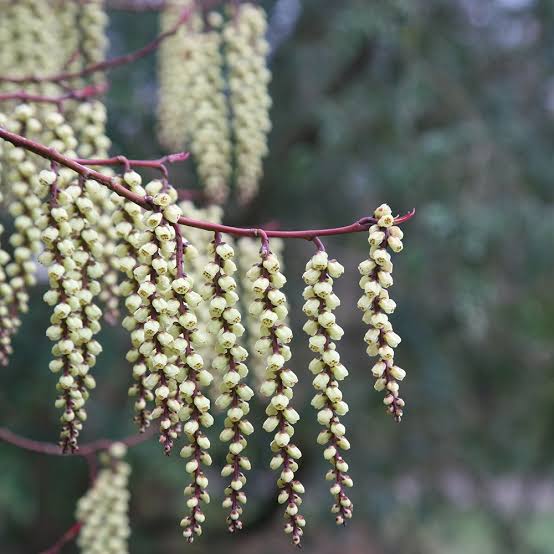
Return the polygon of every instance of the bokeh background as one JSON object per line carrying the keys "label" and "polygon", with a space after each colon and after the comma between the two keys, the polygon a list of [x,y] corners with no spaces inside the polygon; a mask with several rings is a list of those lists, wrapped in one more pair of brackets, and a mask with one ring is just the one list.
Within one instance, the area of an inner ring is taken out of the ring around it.
{"label": "bokeh background", "polygon": [[[308,521],[303,550],[310,554],[459,554],[546,554],[554,551],[554,185],[554,2],[550,0],[343,0],[269,1],[274,131],[261,192],[249,209],[228,208],[225,221],[251,226],[272,222],[288,228],[346,225],[387,201],[397,213],[417,207],[417,216],[406,227],[405,249],[395,262],[396,282],[392,292],[399,305],[393,322],[403,341],[397,352],[398,362],[409,374],[402,386],[407,405],[404,421],[399,426],[383,413],[380,394],[374,393],[363,341],[364,327],[355,305],[359,293],[356,266],[368,253],[364,234],[326,240],[327,248],[348,270],[337,286],[343,303],[337,314],[346,331],[340,350],[351,374],[343,389],[351,410],[346,419],[352,446],[348,457],[354,482],[354,521],[345,529],[336,527],[328,509],[331,500],[323,476],[327,468],[315,439],[319,428],[309,402],[312,394],[307,341],[302,332],[301,272],[312,247],[304,242],[288,243],[285,256],[295,332],[293,367],[301,377],[295,402],[302,415],[296,434],[304,456],[300,475],[307,489],[303,509]],[[165,459],[154,440],[132,450],[132,554],[213,553],[242,554],[292,551],[281,531],[281,511],[275,504],[274,475],[267,469],[269,436],[260,429],[249,443],[255,467],[249,478],[245,529],[238,537],[226,535],[217,475],[210,478],[213,492],[204,536],[190,547],[183,542],[177,525],[183,510],[184,468],[177,452]],[[0,444],[0,551],[4,554],[36,553],[52,544],[72,524],[75,502],[87,488],[87,468],[83,459],[41,456]],[[54,381],[47,367],[50,345],[44,333],[49,315],[41,300],[43,284],[34,291],[31,309],[16,340],[13,362],[0,372],[0,423],[31,438],[55,441],[57,434]],[[149,158],[162,154],[155,135],[156,72],[154,56],[112,72],[108,101],[113,152]],[[123,357],[129,340],[122,328],[105,328],[102,333],[104,349],[96,371],[99,385],[91,401],[84,441],[102,437],[118,438],[133,432],[132,407],[126,392],[131,373]],[[157,14],[113,12],[110,25],[111,56],[137,48],[157,33]],[[194,187],[195,175],[172,168],[174,184]],[[255,407],[252,420],[260,427],[263,407]],[[74,544],[62,552],[76,552]]]}

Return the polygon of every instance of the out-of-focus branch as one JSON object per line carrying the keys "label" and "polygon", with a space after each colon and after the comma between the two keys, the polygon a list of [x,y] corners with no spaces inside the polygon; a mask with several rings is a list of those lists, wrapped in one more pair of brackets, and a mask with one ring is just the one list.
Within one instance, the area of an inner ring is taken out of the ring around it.
{"label": "out-of-focus branch", "polygon": [[[58,444],[51,443],[30,439],[17,434],[4,427],[0,427],[0,440],[19,448],[36,453],[48,455],[64,455]],[[87,457],[97,452],[109,449],[112,444],[117,443],[123,443],[128,447],[132,447],[146,441],[152,437],[154,433],[154,429],[149,429],[147,432],[135,434],[124,438],[120,440],[102,439],[81,445],[78,450],[71,454],[76,456]]]}
{"label": "out-of-focus branch", "polygon": [[91,85],[81,88],[82,89],[71,90],[59,96],[50,96],[34,94],[23,91],[19,91],[0,94],[0,102],[4,101],[15,100],[23,102],[48,103],[61,104],[67,100],[85,100],[89,98],[103,94],[107,91],[108,87],[106,83],[96,85]]}
{"label": "out-of-focus branch", "polygon": [[159,11],[164,8],[166,3],[165,0],[108,0],[105,7],[110,10],[115,10],[136,12],[155,11]]}
{"label": "out-of-focus branch", "polygon": [[40,554],[58,554],[61,550],[64,545],[76,538],[79,533],[82,526],[82,522],[76,522],[66,531],[54,545],[47,549],[41,552]]}

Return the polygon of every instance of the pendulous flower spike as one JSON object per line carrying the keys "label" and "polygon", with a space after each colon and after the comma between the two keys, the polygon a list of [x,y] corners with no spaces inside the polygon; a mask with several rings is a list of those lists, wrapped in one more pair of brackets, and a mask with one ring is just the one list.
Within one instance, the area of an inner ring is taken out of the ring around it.
{"label": "pendulous flower spike", "polygon": [[343,335],[334,335],[333,330],[336,325],[336,319],[333,311],[340,302],[333,299],[333,289],[334,279],[340,277],[344,272],[344,267],[334,259],[329,259],[326,251],[320,250],[308,262],[303,277],[307,286],[304,292],[305,302],[303,311],[309,317],[304,329],[310,337],[309,342],[310,348],[316,355],[310,364],[310,371],[314,374],[313,385],[317,392],[311,403],[318,411],[317,420],[325,429],[318,435],[318,443],[325,445],[324,457],[332,465],[333,483],[330,491],[335,501],[331,509],[335,516],[336,524],[344,524],[352,517],[353,505],[346,493],[346,488],[352,487],[352,480],[346,472],[344,459],[341,451],[350,449],[345,436],[346,429],[340,419],[348,410],[347,404],[343,401],[339,383],[348,373],[341,361],[335,342]]}
{"label": "pendulous flower spike", "polygon": [[375,390],[384,392],[385,396],[383,401],[387,411],[398,423],[403,416],[404,401],[399,395],[399,382],[404,379],[405,371],[394,363],[394,350],[399,344],[402,338],[394,332],[388,316],[394,312],[396,304],[389,296],[388,288],[393,284],[392,272],[393,267],[389,250],[396,253],[401,251],[403,247],[402,241],[403,233],[396,224],[390,208],[386,203],[375,209],[374,215],[377,222],[369,228],[368,242],[370,247],[369,258],[359,264],[358,269],[361,275],[360,284],[363,294],[358,302],[358,307],[363,313],[363,321],[370,326],[364,338],[367,345],[366,351],[369,356],[378,358],[371,371],[375,379]]}

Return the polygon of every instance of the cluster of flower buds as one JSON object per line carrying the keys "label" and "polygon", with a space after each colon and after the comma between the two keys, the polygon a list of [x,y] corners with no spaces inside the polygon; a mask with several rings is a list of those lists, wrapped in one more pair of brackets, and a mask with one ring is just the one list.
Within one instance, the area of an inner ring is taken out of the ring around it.
{"label": "cluster of flower buds", "polygon": [[106,136],[107,112],[105,105],[100,100],[88,100],[80,102],[69,111],[70,122],[76,136],[78,145],[76,150],[79,156],[83,158],[106,158],[111,145],[110,139]]}
{"label": "cluster of flower buds", "polygon": [[[19,315],[28,311],[28,288],[36,283],[36,265],[34,260],[41,250],[40,230],[36,224],[42,214],[41,197],[42,191],[37,179],[40,168],[45,166],[43,161],[27,151],[7,143],[3,149],[3,164],[8,210],[14,221],[14,229],[9,240],[12,250],[10,259],[4,255],[5,271],[9,285],[10,294],[0,295],[0,305],[9,311],[12,319],[11,326],[12,332],[19,328]],[[31,137],[38,137],[53,148],[71,155],[76,142],[71,128],[66,124],[62,114],[54,110],[39,110],[30,104],[20,103],[13,111],[10,117],[0,116],[0,122],[9,130]]]}
{"label": "cluster of flower buds", "polygon": [[[222,203],[227,197],[233,169],[231,135],[235,140],[235,178],[239,201],[246,203],[256,194],[258,183],[263,173],[262,162],[267,153],[267,135],[271,127],[269,112],[271,101],[268,91],[270,72],[267,67],[268,42],[265,38],[267,23],[264,8],[248,2],[239,4],[232,9],[233,15],[228,20],[219,11],[211,11],[203,17],[194,11],[182,28],[161,47],[159,62],[160,96],[158,111],[160,141],[169,148],[176,149],[187,143],[197,163],[197,171],[211,201]],[[189,0],[180,0],[167,3],[162,14],[162,28],[168,30],[186,9],[194,4]]]}
{"label": "cluster of flower buds", "polygon": [[[259,318],[255,315],[250,313],[248,309],[254,299],[254,295],[251,284],[247,276],[248,271],[254,264],[258,263],[260,256],[260,247],[259,240],[248,237],[242,237],[237,242],[237,250],[238,252],[237,263],[239,270],[241,300],[243,305],[246,309],[244,321],[247,335],[247,344],[250,355],[249,360],[249,368],[253,375],[257,390],[264,381],[265,377],[266,362],[265,357],[255,350],[256,343],[260,337],[260,329]],[[271,242],[272,253],[280,260],[281,267],[280,271],[284,274],[284,265],[282,261],[282,257],[284,249],[284,241],[275,237]],[[288,317],[286,317],[283,323],[288,324]]]}
{"label": "cluster of flower buds", "polygon": [[239,199],[244,203],[250,201],[257,191],[259,181],[263,173],[262,161],[268,152],[267,135],[271,128],[271,121],[269,115],[271,100],[268,90],[271,75],[266,62],[269,46],[265,36],[267,25],[265,10],[260,6],[248,2],[237,5],[235,15],[225,28],[224,33],[229,79],[230,100],[236,146],[236,182]]}
{"label": "cluster of flower buds", "polygon": [[128,512],[130,495],[128,484],[131,468],[129,464],[123,461],[127,448],[123,443],[114,443],[108,450],[100,455],[101,468],[91,487],[87,492],[78,502],[76,512],[76,520],[82,524],[77,540],[81,554],[127,554],[130,529]]}
{"label": "cluster of flower buds", "polygon": [[333,312],[340,304],[340,300],[333,291],[333,281],[344,273],[344,267],[335,260],[329,260],[327,253],[320,249],[307,264],[303,278],[306,284],[303,295],[305,302],[303,310],[308,318],[303,330],[310,336],[309,347],[317,356],[310,362],[309,369],[315,375],[313,385],[317,392],[311,403],[318,412],[317,421],[326,428],[318,435],[318,443],[326,446],[324,456],[333,467],[327,472],[326,479],[332,482],[330,491],[335,500],[332,510],[336,515],[336,524],[345,524],[352,516],[353,506],[344,489],[352,486],[352,480],[347,473],[348,465],[341,454],[341,450],[347,450],[351,447],[345,435],[345,427],[339,419],[348,412],[348,405],[343,400],[339,384],[349,373],[341,362],[340,356],[336,348],[336,342],[342,338],[344,331],[336,322],[336,318]]}
{"label": "cluster of flower buds", "polygon": [[158,61],[159,99],[157,108],[158,126],[158,138],[161,144],[169,150],[180,150],[190,137],[189,128],[189,115],[187,107],[190,86],[197,68],[194,62],[197,45],[197,34],[201,32],[203,25],[202,16],[194,8],[194,0],[173,0],[165,3],[160,15],[160,27],[163,32],[167,32],[174,26],[185,10],[193,10],[185,25],[180,26],[176,33],[168,38],[160,45]]}
{"label": "cluster of flower buds", "polygon": [[292,331],[284,322],[288,314],[286,295],[280,290],[287,280],[280,270],[279,259],[269,250],[269,245],[264,242],[261,252],[261,260],[248,271],[254,298],[249,309],[250,313],[258,318],[260,326],[260,338],[256,344],[256,349],[266,360],[266,379],[261,386],[261,393],[271,399],[265,411],[267,416],[263,426],[268,433],[276,432],[270,446],[273,454],[270,465],[273,470],[281,469],[277,483],[280,490],[278,502],[286,505],[285,515],[286,519],[285,532],[291,535],[294,544],[300,544],[305,520],[298,510],[302,500],[300,496],[304,491],[304,487],[295,477],[298,467],[298,460],[301,456],[300,450],[291,440],[294,433],[294,425],[299,419],[299,413],[292,407],[293,389],[298,379],[295,373],[286,366],[291,357],[290,343],[292,339]]}
{"label": "cluster of flower buds", "polygon": [[197,170],[209,199],[221,204],[227,198],[231,173],[231,149],[228,108],[225,96],[225,87],[223,75],[223,60],[221,52],[222,41],[220,31],[224,19],[218,12],[212,12],[207,15],[208,27],[201,33],[197,34],[196,43],[189,59],[191,78],[185,106],[189,123],[189,142],[191,151],[197,163]]}
{"label": "cluster of flower buds", "polygon": [[[0,22],[0,73],[18,76],[41,73],[47,74],[57,69],[64,59],[61,44],[61,35],[54,3],[41,0],[23,0],[11,1],[1,0],[0,7],[2,15]],[[32,87],[36,89],[39,85]]]}
{"label": "cluster of flower buds", "polygon": [[80,55],[80,28],[79,15],[81,11],[81,7],[79,3],[75,2],[61,2],[54,3],[55,15],[59,28],[59,34],[58,38],[61,49],[61,59],[64,64],[63,68],[68,71],[77,71],[82,68],[83,61]]}
{"label": "cluster of flower buds", "polygon": [[[130,203],[124,205],[117,218],[117,233],[126,240],[116,253],[125,255],[120,260],[120,267],[133,281],[122,284],[122,292],[126,297],[125,305],[130,313],[124,324],[131,333],[132,347],[126,358],[134,364],[133,375],[146,389],[152,391],[156,406],[148,416],[152,419],[160,419],[160,440],[166,453],[170,453],[174,439],[178,436],[179,413],[182,406],[179,396],[179,368],[174,362],[180,349],[175,343],[178,334],[172,329],[179,312],[179,302],[174,296],[172,282],[175,271],[175,231],[166,216],[174,219],[173,211],[175,201],[176,191],[172,188],[165,192],[163,183],[155,179],[142,188],[140,175],[132,170],[124,174],[124,182],[133,190],[153,197],[153,211],[133,213]],[[131,393],[140,394],[137,409],[141,426],[146,415],[143,404],[145,393],[140,387],[131,388]],[[142,216],[142,224],[135,230],[131,221]]]}
{"label": "cluster of flower buds", "polygon": [[[12,352],[11,337],[14,331],[14,323],[10,313],[9,307],[13,301],[13,292],[11,287],[7,280],[7,277],[4,269],[8,264],[10,260],[10,256],[1,246],[0,241],[0,297],[2,300],[0,303],[0,366],[6,366]],[[0,240],[5,229],[0,224]],[[2,200],[2,195],[0,192],[0,203]]]}
{"label": "cluster of flower buds", "polygon": [[[173,286],[179,301],[179,317],[177,325],[184,340],[184,350],[181,354],[181,360],[184,373],[184,379],[179,388],[184,405],[180,413],[180,419],[184,422],[183,429],[189,443],[181,449],[180,455],[187,460],[186,471],[191,477],[191,483],[185,487],[186,503],[190,513],[181,520],[183,535],[188,542],[192,542],[196,536],[201,535],[205,516],[201,508],[201,503],[208,503],[210,499],[207,489],[208,480],[201,466],[211,466],[212,460],[208,452],[211,443],[203,430],[212,426],[214,420],[209,411],[211,403],[204,393],[213,380],[212,375],[204,366],[204,361],[198,350],[205,342],[205,335],[198,328],[198,322],[195,311],[203,298],[192,290],[193,282],[190,276],[186,275],[182,266],[182,260],[178,259],[176,277]],[[189,251],[194,252],[192,257],[196,256],[196,249],[189,243],[183,243],[185,260]]]}
{"label": "cluster of flower buds", "polygon": [[[204,266],[214,257],[209,253],[211,237],[211,233],[201,229],[187,228],[187,242],[196,246],[198,255],[188,260],[187,272],[194,283],[202,283]],[[184,216],[194,219],[218,223],[222,223],[223,211],[221,206],[213,204],[202,207],[197,207],[190,201],[182,201],[179,205]],[[206,367],[211,367],[215,352],[215,340],[211,334],[205,332],[206,342],[199,351],[203,358]],[[208,303],[202,301],[195,311],[198,320],[198,326],[203,332],[207,330],[211,317]],[[220,375],[216,372],[210,391],[211,398],[215,399],[219,393],[219,389],[221,384]]]}
{"label": "cluster of flower buds", "polygon": [[[112,222],[115,205],[107,188],[99,185],[95,189],[91,199],[94,203],[99,213],[96,229],[103,247],[103,256],[102,261],[104,268],[102,276],[102,289],[100,298],[104,306],[104,317],[112,326],[117,321],[119,314],[119,304],[118,277],[117,273],[118,261],[115,256],[115,245],[117,238],[114,226]],[[110,140],[106,134],[107,112],[103,103],[97,100],[92,100],[79,103],[69,114],[71,125],[77,137],[77,152],[81,158],[106,158],[111,144]],[[101,172],[110,176],[114,174],[111,169],[102,167]]]}
{"label": "cluster of flower buds", "polygon": [[250,460],[243,453],[247,443],[245,436],[249,435],[255,430],[246,417],[249,412],[249,401],[253,395],[253,390],[243,382],[249,372],[244,362],[248,355],[247,350],[239,344],[239,340],[243,335],[245,330],[241,322],[241,314],[237,307],[238,303],[237,284],[233,276],[237,269],[234,260],[234,249],[222,240],[218,233],[210,245],[211,260],[205,267],[203,273],[205,283],[202,292],[203,299],[208,302],[211,320],[207,330],[214,338],[216,356],[211,366],[221,375],[221,392],[216,401],[216,407],[228,410],[220,440],[229,444],[226,464],[222,471],[222,476],[231,478],[230,485],[226,487],[223,507],[230,511],[227,519],[229,532],[242,529],[242,505],[246,503],[246,493],[242,490],[247,480],[242,470],[250,470]]}
{"label": "cluster of flower buds", "polygon": [[160,50],[159,74],[160,80],[160,100],[158,108],[160,141],[169,148],[178,149],[185,143],[191,151],[196,162],[198,174],[210,199],[221,204],[227,196],[231,174],[231,149],[228,108],[225,96],[225,83],[223,75],[223,59],[221,53],[221,28],[224,16],[217,12],[210,12],[204,19],[190,0],[182,0],[175,3],[168,2],[162,14],[162,28],[169,29],[187,8],[194,10],[183,27]]}
{"label": "cluster of flower buds", "polygon": [[[160,419],[160,441],[168,454],[182,429],[189,442],[181,451],[181,456],[188,459],[186,470],[192,477],[192,483],[186,487],[187,505],[192,512],[181,521],[185,538],[190,541],[200,534],[204,516],[199,503],[210,501],[206,490],[208,482],[201,465],[211,465],[211,459],[207,451],[210,445],[209,440],[202,430],[213,425],[213,418],[209,412],[210,402],[201,389],[210,385],[212,378],[197,350],[205,342],[203,333],[199,331],[195,311],[202,299],[192,288],[193,280],[183,272],[183,258],[188,261],[196,257],[196,249],[182,239],[177,223],[182,211],[175,203],[177,195],[175,190],[156,180],[149,182],[143,189],[140,175],[132,171],[124,174],[123,181],[132,191],[152,198],[152,210],[141,216],[141,209],[131,202],[122,202],[115,214],[116,229],[123,242],[116,247],[116,253],[120,260],[120,268],[129,278],[120,285],[129,314],[122,323],[131,333],[133,347],[126,357],[133,365],[133,376],[137,382],[130,390],[131,395],[137,397],[135,408],[140,425],[143,429],[151,419]],[[155,406],[150,413],[146,406],[150,400],[155,400]]]}
{"label": "cluster of flower buds", "polygon": [[394,312],[396,304],[389,296],[388,289],[393,283],[392,273],[393,267],[389,250],[398,254],[403,248],[403,232],[396,224],[389,205],[383,204],[374,211],[376,223],[370,227],[368,240],[370,247],[370,258],[360,263],[358,268],[361,275],[360,286],[364,292],[358,303],[358,307],[364,312],[362,321],[370,326],[364,338],[367,345],[367,354],[371,357],[378,357],[378,361],[373,366],[372,373],[375,378],[375,390],[385,392],[384,403],[388,412],[399,422],[402,418],[405,402],[399,395],[399,382],[405,378],[405,371],[394,364],[394,350],[401,341],[400,336],[394,332],[388,316]]}
{"label": "cluster of flower buds", "polygon": [[223,68],[221,28],[225,19],[219,12],[209,12],[204,19],[190,0],[181,0],[175,3],[168,2],[162,15],[162,27],[167,29],[172,26],[187,8],[194,10],[184,26],[160,50],[159,74],[160,78],[160,102],[158,107],[160,140],[165,146],[176,149],[181,147],[185,141],[192,153],[196,162],[198,174],[210,199],[219,203],[226,200],[231,172],[231,148],[228,107],[225,95],[225,84]]}
{"label": "cluster of flower buds", "polygon": [[[83,59],[82,61],[85,66],[104,60],[108,44],[106,30],[108,19],[104,9],[104,0],[88,0],[81,5],[79,15],[79,28],[81,32],[80,45]],[[101,74],[99,73],[92,77],[102,78]]]}
{"label": "cluster of flower buds", "polygon": [[[117,206],[113,216],[113,222],[118,241],[115,251],[115,256],[119,263],[118,269],[128,278],[120,283],[119,291],[125,299],[125,305],[129,315],[122,320],[123,327],[131,333],[133,347],[127,354],[127,360],[132,363],[132,375],[135,382],[129,389],[129,395],[134,398],[135,420],[142,432],[150,425],[151,415],[149,404],[154,400],[154,395],[145,381],[147,376],[146,358],[135,345],[134,336],[141,338],[144,333],[144,321],[142,317],[138,321],[134,316],[136,310],[142,306],[142,300],[138,294],[140,283],[135,277],[134,270],[139,266],[138,257],[142,234],[145,230],[142,214],[142,209],[133,202],[125,201],[118,196],[114,194],[113,201]],[[123,175],[123,182],[131,191],[144,194],[141,176],[135,172],[128,171]]]}
{"label": "cluster of flower buds", "polygon": [[101,345],[93,338],[100,330],[101,311],[93,301],[100,291],[99,279],[103,268],[95,259],[102,254],[96,232],[92,226],[97,216],[83,183],[75,178],[71,171],[60,170],[59,175],[54,170],[42,170],[39,176],[39,181],[49,196],[44,205],[44,214],[38,219],[44,249],[38,260],[47,267],[50,288],[44,295],[45,302],[54,308],[46,334],[54,343],[52,353],[54,357],[49,366],[51,371],[59,375],[57,387],[59,395],[55,406],[64,411],[61,416],[62,428],[60,441],[63,451],[73,451],[77,449],[77,438],[87,415],[84,406],[89,394],[89,390],[95,387],[95,381],[88,371],[96,364],[96,357],[102,350]]}

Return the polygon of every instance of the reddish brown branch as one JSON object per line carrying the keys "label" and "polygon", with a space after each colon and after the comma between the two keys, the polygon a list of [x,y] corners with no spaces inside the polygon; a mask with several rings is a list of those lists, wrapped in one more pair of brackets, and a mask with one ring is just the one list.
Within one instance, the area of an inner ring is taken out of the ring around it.
{"label": "reddish brown branch", "polygon": [[189,156],[189,152],[180,152],[178,153],[170,154],[156,160],[131,160],[123,156],[116,156],[111,158],[101,159],[82,159],[78,158],[74,160],[83,166],[100,166],[123,165],[126,171],[129,171],[133,167],[151,168],[161,171],[165,183],[167,182],[168,176],[168,171],[165,165],[185,161]]}
{"label": "reddish brown branch", "polygon": [[[242,228],[193,219],[181,216],[178,223],[187,226],[214,232],[219,232],[241,237],[262,237],[265,243],[270,237],[312,240],[317,237],[347,234],[367,231],[370,226],[376,222],[374,217],[364,217],[347,226],[323,229],[295,230],[263,230],[256,228]],[[4,139],[18,147],[26,149],[44,158],[69,168],[85,178],[90,178],[106,186],[119,195],[148,210],[152,208],[150,199],[129,190],[117,180],[89,168],[51,148],[0,127],[0,138]],[[400,224],[410,219],[416,213],[415,209],[401,217],[396,217],[396,223]]]}
{"label": "reddish brown branch", "polygon": [[[14,433],[5,427],[0,427],[0,440],[22,449],[29,451],[47,455],[64,455],[58,444],[50,443],[26,438]],[[117,442],[122,443],[129,447],[133,447],[146,441],[153,435],[153,429],[143,433],[135,434],[119,440],[101,439],[80,446],[78,450],[68,455],[80,456],[85,458],[99,451],[107,450],[113,444]]]}
{"label": "reddish brown branch", "polygon": [[108,88],[107,84],[103,83],[98,85],[90,85],[80,89],[68,91],[67,93],[57,96],[49,96],[33,94],[21,91],[0,94],[0,101],[16,100],[24,102],[51,103],[60,104],[67,100],[85,100],[91,97],[100,95],[106,92]]}
{"label": "reddish brown branch", "polygon": [[[132,63],[148,55],[156,50],[162,42],[176,33],[183,24],[185,24],[194,12],[195,8],[193,6],[185,8],[175,25],[166,31],[160,34],[153,40],[141,48],[133,52],[107,60],[92,64],[78,71],[67,71],[52,75],[40,76],[24,76],[20,77],[10,76],[0,76],[0,82],[23,83],[54,82],[66,81],[77,78],[81,78],[95,73],[109,70],[116,67]],[[216,2],[206,2],[211,5]]]}
{"label": "reddish brown branch", "polygon": [[133,167],[133,166],[138,167],[159,169],[166,164],[169,164],[184,161],[189,157],[189,152],[179,152],[164,156],[161,158],[154,160],[135,160],[129,159],[124,156],[115,156],[111,158],[99,159],[82,159],[78,158],[74,160],[82,165],[95,166],[124,165],[126,169]]}
{"label": "reddish brown branch", "polygon": [[54,545],[47,549],[41,552],[40,554],[57,554],[61,549],[64,545],[76,538],[79,533],[82,526],[82,522],[76,522],[66,531]]}

